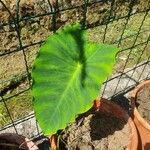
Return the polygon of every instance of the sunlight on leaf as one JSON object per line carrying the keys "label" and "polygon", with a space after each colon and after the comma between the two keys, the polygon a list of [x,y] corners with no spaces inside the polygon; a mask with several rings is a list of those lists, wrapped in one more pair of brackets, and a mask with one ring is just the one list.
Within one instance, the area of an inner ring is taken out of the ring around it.
{"label": "sunlight on leaf", "polygon": [[86,34],[86,31],[81,30],[80,24],[78,24],[71,26],[67,26],[60,30],[55,34],[49,37],[45,43],[42,46],[40,50],[39,55],[35,61],[34,68],[32,72],[32,76],[34,81],[32,88],[33,96],[34,96],[33,105],[36,115],[38,121],[45,134],[48,135],[56,133],[58,129],[64,129],[67,125],[69,123],[74,121],[76,115],[84,112],[88,110],[92,105],[93,100],[98,96],[101,84],[111,73],[113,65],[115,61],[115,55],[117,51],[115,47],[108,45],[93,43],[88,42]]}

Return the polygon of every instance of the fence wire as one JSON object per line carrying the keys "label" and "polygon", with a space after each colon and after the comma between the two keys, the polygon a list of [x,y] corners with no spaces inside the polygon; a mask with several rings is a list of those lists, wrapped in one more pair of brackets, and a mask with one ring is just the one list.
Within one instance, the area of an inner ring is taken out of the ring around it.
{"label": "fence wire", "polygon": [[[68,1],[64,0],[59,1],[57,0],[38,1],[38,5],[32,1],[24,2],[20,0],[16,0],[13,5],[12,10],[10,4],[5,0],[0,0],[0,30],[1,36],[0,45],[4,45],[3,41],[5,37],[1,35],[8,32],[15,32],[17,39],[17,44],[11,48],[6,42],[6,47],[2,46],[0,49],[0,63],[1,67],[5,66],[6,58],[13,57],[19,54],[22,56],[16,63],[21,60],[24,66],[22,72],[12,74],[8,79],[3,73],[0,77],[0,107],[6,115],[1,117],[0,124],[2,132],[7,129],[13,127],[15,132],[18,133],[17,125],[30,119],[34,118],[34,113],[25,113],[21,116],[15,118],[11,111],[9,101],[14,100],[14,97],[18,97],[27,92],[29,92],[32,84],[31,73],[32,63],[29,62],[28,53],[32,53],[34,47],[38,46],[34,49],[37,49],[34,55],[37,55],[39,46],[43,43],[47,36],[40,37],[40,34],[37,41],[33,39],[29,42],[24,42],[22,35],[22,31],[24,27],[34,25],[36,22],[45,32],[45,24],[48,22],[48,26],[49,34],[55,33],[56,30],[69,23],[80,22],[83,29],[93,33],[95,32],[98,37],[96,40],[103,43],[108,43],[116,45],[120,50],[118,54],[120,58],[124,56],[123,61],[120,68],[114,71],[115,76],[107,79],[104,83],[102,94],[103,97],[110,86],[111,81],[117,79],[112,97],[118,94],[124,94],[131,89],[142,80],[150,78],[150,73],[149,71],[145,77],[141,78],[150,62],[150,48],[148,50],[150,38],[150,24],[146,23],[150,21],[150,1],[134,0],[130,0],[127,2],[123,2],[119,0],[76,0],[78,1],[72,0]],[[135,31],[130,26],[130,21],[133,21],[135,16],[140,16],[139,20],[141,21]],[[128,75],[129,72],[132,72],[123,89],[119,91],[121,80],[124,75]],[[134,85],[129,86],[131,80],[134,80],[134,76],[136,69],[142,67],[140,74]],[[41,135],[41,132],[35,119],[36,127],[36,133],[33,137]],[[42,13],[32,12],[36,4],[40,8]],[[17,89],[20,84],[26,87],[11,93],[11,89]],[[38,30],[35,25],[33,27],[34,31],[30,33],[35,35]],[[39,22],[47,17],[50,21],[46,21],[41,25]],[[134,63],[130,64],[134,55],[137,57]],[[117,28],[116,26],[121,22],[122,24]],[[4,117],[7,117],[9,121],[5,121]],[[140,38],[146,35],[148,36],[143,38],[146,40]],[[125,45],[124,41],[130,41]],[[9,29],[11,31],[5,31],[5,29]],[[92,37],[94,41],[94,34],[90,37]],[[138,54],[134,53],[138,50]],[[10,68],[6,68],[5,72]],[[12,44],[15,41],[11,40]],[[130,34],[127,34],[129,30]],[[117,32],[117,38],[115,36]],[[129,67],[131,69],[125,69]],[[26,99],[22,99],[23,102]]]}

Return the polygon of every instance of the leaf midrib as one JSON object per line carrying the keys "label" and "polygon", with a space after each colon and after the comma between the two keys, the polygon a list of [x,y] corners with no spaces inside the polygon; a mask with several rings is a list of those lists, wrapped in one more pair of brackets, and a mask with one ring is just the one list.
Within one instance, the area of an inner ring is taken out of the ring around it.
{"label": "leaf midrib", "polygon": [[59,102],[57,106],[56,106],[52,116],[50,117],[53,118],[56,111],[59,107],[61,104],[63,100],[63,99],[67,93],[67,92],[71,86],[77,75],[80,71],[82,66],[80,66],[82,65],[78,63],[76,69],[70,79],[65,90],[60,97],[61,97],[59,100]]}

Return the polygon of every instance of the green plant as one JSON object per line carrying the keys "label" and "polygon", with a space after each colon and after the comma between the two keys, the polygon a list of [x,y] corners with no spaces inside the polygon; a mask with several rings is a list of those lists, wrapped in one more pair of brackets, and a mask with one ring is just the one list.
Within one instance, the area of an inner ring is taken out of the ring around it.
{"label": "green plant", "polygon": [[77,114],[82,113],[86,111],[91,107],[93,100],[97,98],[101,84],[112,71],[112,67],[115,61],[115,55],[118,49],[110,45],[103,44],[91,43],[87,40],[86,31],[82,30],[79,24],[71,26],[67,26],[60,30],[55,34],[49,37],[45,43],[41,47],[38,58],[36,59],[34,68],[32,72],[32,76],[34,81],[32,88],[34,98],[33,103],[33,107],[35,111],[37,119],[41,127],[46,135],[52,134],[56,133],[58,129],[62,129],[66,127],[69,122],[73,122]]}

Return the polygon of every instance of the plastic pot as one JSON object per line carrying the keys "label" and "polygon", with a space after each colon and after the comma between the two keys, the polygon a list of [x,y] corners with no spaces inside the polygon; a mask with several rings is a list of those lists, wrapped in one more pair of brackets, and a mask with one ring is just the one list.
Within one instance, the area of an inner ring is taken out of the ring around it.
{"label": "plastic pot", "polygon": [[135,89],[131,91],[130,96],[132,108],[132,117],[136,126],[136,127],[138,131],[139,144],[138,149],[141,150],[150,150],[150,124],[148,124],[148,122],[142,117],[138,111],[138,105],[136,101],[138,93],[143,89],[143,88],[148,87],[150,86],[150,80],[146,80],[148,81],[144,81],[139,84]]}
{"label": "plastic pot", "polygon": [[8,149],[14,150],[12,149],[19,148],[25,150],[39,150],[38,148],[32,141],[25,137],[14,133],[4,133],[0,134],[0,147],[4,149],[5,146],[5,149],[10,150]]}
{"label": "plastic pot", "polygon": [[[123,119],[128,123],[130,130],[130,141],[127,149],[130,150],[137,150],[138,144],[138,137],[136,128],[133,121],[132,122],[132,118],[128,115],[126,111],[125,111],[118,105],[110,101],[103,99],[99,100],[94,101],[94,105],[93,106],[96,111],[99,111],[113,114],[115,117]],[[57,148],[56,144],[57,142],[56,138],[57,139],[56,135],[53,135],[51,138],[50,143],[51,141],[51,148],[54,150],[58,149]]]}

